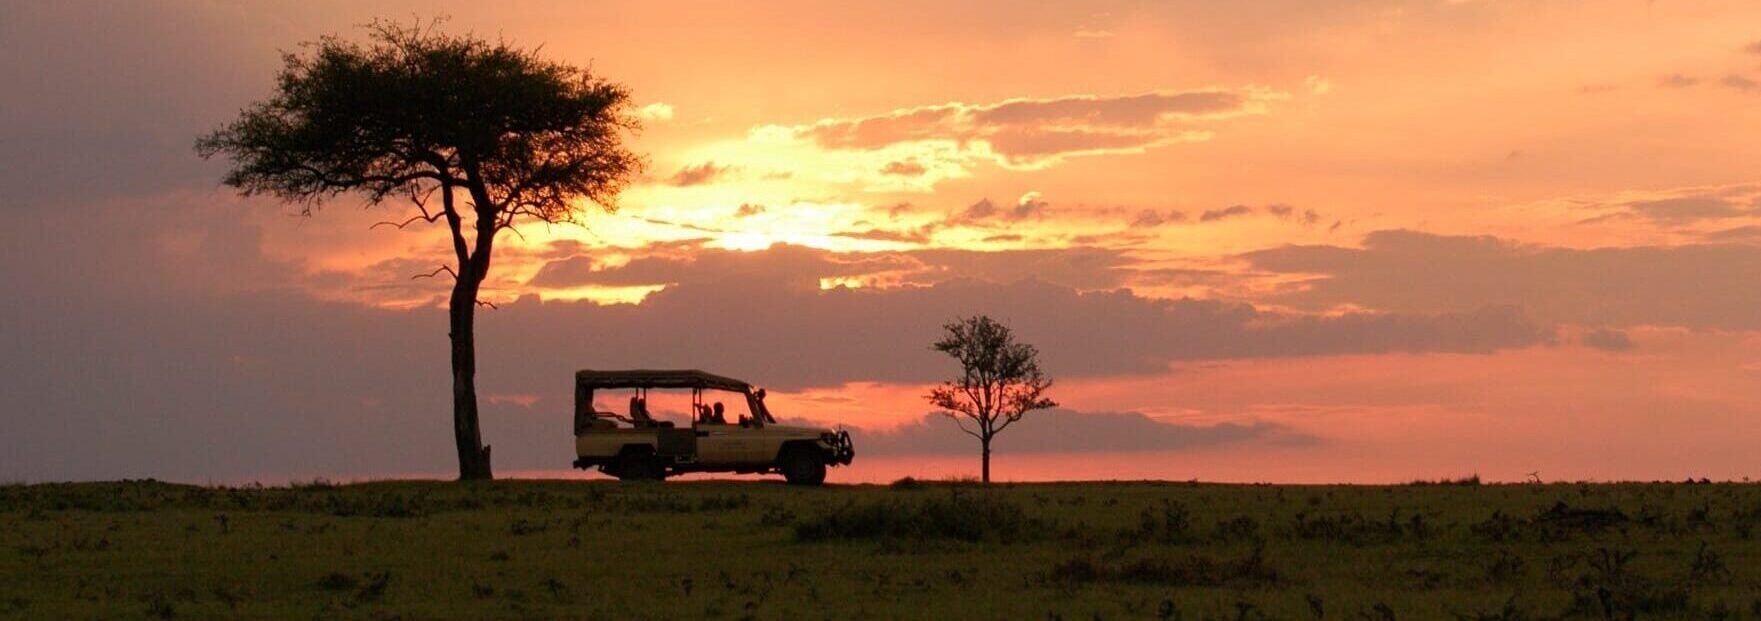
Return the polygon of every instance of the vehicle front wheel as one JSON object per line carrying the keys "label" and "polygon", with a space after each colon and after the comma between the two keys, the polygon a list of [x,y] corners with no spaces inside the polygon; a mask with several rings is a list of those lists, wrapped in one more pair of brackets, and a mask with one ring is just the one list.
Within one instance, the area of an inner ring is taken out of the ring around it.
{"label": "vehicle front wheel", "polygon": [[819,485],[824,482],[826,475],[826,465],[820,457],[809,452],[797,450],[788,453],[781,458],[779,468],[788,483],[795,485]]}

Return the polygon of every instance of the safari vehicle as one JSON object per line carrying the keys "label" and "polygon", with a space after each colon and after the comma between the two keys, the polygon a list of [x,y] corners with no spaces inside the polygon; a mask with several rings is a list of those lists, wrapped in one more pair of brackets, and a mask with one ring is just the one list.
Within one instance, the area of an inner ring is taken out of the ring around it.
{"label": "safari vehicle", "polygon": [[[575,403],[576,469],[595,468],[623,480],[662,480],[670,475],[693,472],[781,473],[790,484],[819,485],[825,480],[827,466],[850,465],[855,454],[849,433],[825,428],[779,425],[764,403],[765,391],[739,380],[695,370],[581,370],[576,375]],[[654,419],[648,407],[649,390],[690,390],[692,411],[689,427],[680,427],[672,421]],[[627,414],[595,410],[594,396],[612,391],[630,390]],[[742,401],[746,412],[731,421],[721,401],[711,406],[705,401],[705,391],[729,393],[738,410]]]}

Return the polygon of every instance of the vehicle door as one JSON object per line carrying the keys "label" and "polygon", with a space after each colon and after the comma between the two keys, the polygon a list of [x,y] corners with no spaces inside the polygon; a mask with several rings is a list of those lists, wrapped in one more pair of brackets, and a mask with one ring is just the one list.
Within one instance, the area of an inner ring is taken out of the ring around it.
{"label": "vehicle door", "polygon": [[749,463],[754,450],[755,438],[747,430],[735,425],[699,421],[695,425],[697,443],[698,461],[705,466],[735,466]]}

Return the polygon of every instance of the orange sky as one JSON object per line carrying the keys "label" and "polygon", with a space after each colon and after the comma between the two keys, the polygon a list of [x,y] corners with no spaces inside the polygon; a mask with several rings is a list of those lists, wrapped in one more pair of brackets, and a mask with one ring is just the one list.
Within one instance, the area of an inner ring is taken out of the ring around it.
{"label": "orange sky", "polygon": [[[1480,473],[1493,479],[1746,477],[1756,469],[1746,452],[1761,436],[1761,123],[1761,6],[1749,2],[1269,1],[1260,2],[774,3],[740,7],[661,3],[326,3],[244,7],[198,2],[84,8],[21,2],[0,9],[0,136],[0,177],[16,190],[0,206],[28,216],[6,233],[11,289],[78,310],[55,313],[7,301],[4,315],[44,338],[13,336],[8,358],[48,360],[7,381],[43,415],[7,414],[19,450],[0,460],[0,479],[152,474],[180,442],[174,434],[89,469],[43,456],[80,436],[122,443],[121,430],[159,427],[114,411],[145,400],[212,443],[281,415],[266,393],[354,410],[280,431],[331,449],[337,475],[445,470],[447,446],[384,451],[397,434],[351,430],[349,420],[435,426],[444,380],[438,310],[447,282],[410,279],[448,260],[440,230],[370,228],[402,212],[338,200],[310,219],[217,189],[218,168],[189,154],[193,137],[269,91],[281,49],[376,18],[449,13],[448,30],[509,38],[631,86],[646,128],[632,142],[651,162],[616,214],[590,213],[583,227],[528,226],[502,242],[488,296],[504,307],[484,314],[486,437],[518,469],[553,468],[569,369],[587,366],[707,366],[775,386],[783,414],[908,435],[928,410],[920,398],[942,363],[920,351],[953,312],[996,313],[1045,350],[1064,407],[1076,414],[1133,413],[1171,432],[1168,448],[1101,445],[1087,452],[999,447],[1004,478],[1055,478],[1076,463],[1113,463],[1124,478],[1383,481]],[[223,479],[315,470],[213,446],[167,470]],[[953,472],[961,455],[904,453],[843,473],[852,480]],[[201,371],[240,374],[221,396],[157,394],[144,377]],[[105,366],[169,349],[184,353],[170,371]],[[197,315],[236,331],[190,345]],[[93,374],[136,378],[91,395],[74,393]],[[363,371],[334,378],[318,368],[341,356]],[[282,341],[260,335],[281,330],[324,335]],[[192,308],[160,319],[128,315]]]}

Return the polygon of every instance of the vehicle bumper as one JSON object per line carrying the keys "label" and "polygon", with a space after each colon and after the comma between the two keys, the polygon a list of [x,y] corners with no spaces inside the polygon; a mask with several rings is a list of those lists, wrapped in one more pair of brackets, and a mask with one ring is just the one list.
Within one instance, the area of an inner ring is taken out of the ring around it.
{"label": "vehicle bumper", "polygon": [[830,446],[828,465],[850,465],[853,461],[855,453],[853,443],[847,431],[839,431]]}

